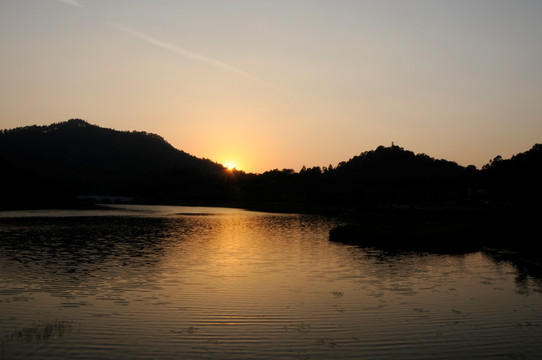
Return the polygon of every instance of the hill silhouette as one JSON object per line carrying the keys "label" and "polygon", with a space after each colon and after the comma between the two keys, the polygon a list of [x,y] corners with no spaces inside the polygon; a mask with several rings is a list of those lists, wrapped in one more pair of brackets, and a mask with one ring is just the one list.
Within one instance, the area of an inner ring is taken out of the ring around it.
{"label": "hill silhouette", "polygon": [[[539,220],[542,213],[540,206],[542,198],[542,145],[536,143],[531,149],[507,159],[497,156],[479,171],[472,167],[462,168],[448,162],[431,159],[423,155],[414,155],[399,149],[376,149],[382,153],[399,152],[392,157],[403,161],[407,169],[398,163],[392,172],[383,171],[388,178],[380,178],[381,171],[372,169],[368,178],[386,182],[385,191],[398,191],[401,196],[414,195],[416,205],[408,208],[359,214],[347,225],[333,229],[330,234],[330,240],[351,243],[366,247],[377,247],[395,251],[401,249],[437,252],[468,252],[491,248],[508,249],[539,264],[541,259],[541,249]],[[361,163],[366,170],[370,165],[365,165],[375,158],[375,153],[365,153],[351,163]],[[398,185],[412,179],[414,186],[408,189]],[[426,187],[431,194],[427,199],[423,197],[428,193],[418,192]],[[420,206],[420,199],[427,206]],[[427,200],[433,202],[429,207]],[[365,171],[357,170],[359,174]],[[401,195],[401,190],[407,191]]]}
{"label": "hill silhouette", "polygon": [[535,144],[530,150],[516,155],[509,159],[504,159],[500,156],[496,157],[483,167],[481,173],[482,177],[481,182],[485,185],[489,192],[488,196],[489,200],[497,204],[517,204],[523,207],[538,207],[542,200],[542,144]]}
{"label": "hill silhouette", "polygon": [[500,206],[527,206],[541,199],[540,191],[542,160],[542,145],[537,144],[530,150],[506,160],[498,156],[480,170],[472,166],[464,167],[450,161],[435,159],[425,154],[416,154],[393,144],[364,152],[335,166],[304,168],[297,172],[292,169],[273,170],[260,174],[248,174],[241,171],[229,171],[219,164],[207,159],[201,159],[173,147],[158,135],[134,131],[120,131],[102,128],[79,119],[44,126],[30,126],[0,131],[0,163],[5,171],[0,183],[4,192],[1,207],[68,206],[75,204],[75,195],[112,195],[138,198],[136,201],[169,204],[194,204],[225,205],[281,211],[316,212],[356,212],[377,209],[419,209],[491,207]]}
{"label": "hill silhouette", "polygon": [[477,170],[471,167],[465,168],[453,162],[434,159],[424,154],[415,154],[396,145],[389,147],[381,146],[374,150],[365,152],[335,166],[304,168],[297,172],[291,169],[273,170],[241,182],[242,188],[240,192],[248,199],[261,199],[267,202],[298,204],[300,209],[309,208],[318,211],[357,211],[373,208],[410,207],[415,206],[458,205],[467,200],[468,188],[477,174]]}
{"label": "hill silhouette", "polygon": [[0,159],[4,164],[7,176],[3,181],[8,187],[16,186],[18,197],[28,198],[40,194],[55,192],[62,198],[67,194],[90,194],[136,196],[151,196],[156,193],[181,192],[182,186],[186,189],[193,188],[202,177],[213,177],[224,170],[223,166],[206,159],[201,159],[174,148],[158,135],[135,131],[129,132],[102,128],[79,119],[73,119],[68,121],[45,126],[31,126],[1,131],[0,136]]}

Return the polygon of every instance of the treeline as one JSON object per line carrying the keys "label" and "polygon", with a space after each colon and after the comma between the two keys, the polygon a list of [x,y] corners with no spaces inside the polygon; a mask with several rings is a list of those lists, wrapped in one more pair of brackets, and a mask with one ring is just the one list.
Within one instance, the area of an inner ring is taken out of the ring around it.
{"label": "treeline", "polygon": [[471,177],[476,171],[471,168],[463,168],[455,163],[442,160],[435,160],[424,154],[417,155],[398,146],[387,147],[381,146],[374,150],[365,152],[345,162],[339,163],[336,167],[330,166],[322,169],[318,167],[303,168],[298,172],[286,169],[281,171],[275,170],[260,175],[249,182],[251,186],[244,191],[249,195],[270,201],[274,200],[287,202],[292,200],[296,203],[303,203],[310,206],[351,209],[355,210],[367,208],[393,206],[433,205],[437,203],[450,205],[463,197]]}
{"label": "treeline", "polygon": [[480,170],[473,166],[463,167],[453,162],[435,159],[425,154],[417,154],[394,145],[365,152],[335,166],[304,168],[297,172],[292,169],[274,170],[259,174],[231,171],[210,160],[197,158],[174,148],[158,135],[141,132],[125,132],[101,128],[78,119],[46,126],[34,126],[2,131],[0,135],[0,164],[5,170],[0,182],[2,192],[0,208],[44,206],[76,206],[76,195],[110,195],[130,197],[142,203],[223,205],[282,211],[321,212],[360,211],[387,208],[446,208],[531,206],[541,200],[540,186],[542,163],[542,145],[537,144],[530,150],[506,160],[498,156]]}
{"label": "treeline", "polygon": [[[542,213],[540,206],[542,199],[542,145],[536,144],[530,150],[507,159],[497,156],[480,170],[466,168],[457,174],[455,201],[450,198],[443,202],[436,201],[432,206],[417,206],[407,207],[408,211],[378,211],[366,212],[359,216],[353,216],[347,225],[334,228],[330,233],[330,240],[349,243],[365,247],[374,247],[394,251],[405,249],[410,251],[451,252],[459,253],[492,249],[502,249],[513,250],[502,253],[522,255],[517,259],[535,266],[540,271],[540,263],[541,235],[539,223]],[[452,195],[453,191],[444,191],[444,195]]]}
{"label": "treeline", "polygon": [[3,195],[0,203],[3,208],[18,207],[43,206],[42,198],[53,199],[57,197],[58,201],[51,201],[51,206],[67,206],[65,199],[71,199],[74,204],[77,195],[108,195],[138,197],[147,197],[162,193],[171,193],[175,180],[181,185],[195,185],[203,175],[208,176],[223,170],[223,166],[206,159],[200,159],[174,148],[158,135],[135,131],[129,132],[102,128],[78,119],[73,119],[68,121],[47,126],[31,126],[9,130],[3,130],[0,134],[0,161],[4,163],[6,170],[1,180]]}

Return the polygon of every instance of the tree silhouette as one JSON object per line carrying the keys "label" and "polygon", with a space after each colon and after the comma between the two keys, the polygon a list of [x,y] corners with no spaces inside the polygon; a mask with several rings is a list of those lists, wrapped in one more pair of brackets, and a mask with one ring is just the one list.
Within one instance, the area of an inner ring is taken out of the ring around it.
{"label": "tree silhouette", "polygon": [[[136,196],[137,201],[176,204],[219,204],[260,208],[285,209],[306,212],[364,211],[369,209],[466,207],[527,205],[540,200],[542,145],[536,144],[532,149],[506,160],[498,155],[480,170],[471,165],[465,168],[454,162],[435,159],[425,154],[416,154],[392,143],[389,147],[381,146],[353,157],[336,165],[303,167],[297,173],[292,169],[275,169],[259,174],[248,174],[238,170],[228,171],[221,165],[207,159],[201,159],[174,148],[158,135],[135,131],[128,132],[102,128],[80,119],[74,119],[46,126],[31,126],[0,131],[0,159],[7,175],[2,181],[12,205],[20,198],[26,198],[28,204],[35,197],[41,203],[54,203],[53,198],[86,194]],[[45,189],[33,192],[28,189],[38,189],[37,183],[46,184]],[[38,194],[55,193],[49,198]]]}

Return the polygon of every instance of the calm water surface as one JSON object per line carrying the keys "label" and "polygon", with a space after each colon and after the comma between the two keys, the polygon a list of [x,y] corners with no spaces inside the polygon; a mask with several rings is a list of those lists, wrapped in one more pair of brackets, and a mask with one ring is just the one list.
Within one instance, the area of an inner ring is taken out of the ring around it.
{"label": "calm water surface", "polygon": [[92,211],[33,211],[0,213],[0,315],[1,359],[380,359],[539,359],[542,352],[542,280],[509,261],[499,261],[480,252],[458,256],[409,253],[389,253],[328,242],[328,232],[336,221],[315,216],[258,213],[232,209],[177,207],[124,206]]}

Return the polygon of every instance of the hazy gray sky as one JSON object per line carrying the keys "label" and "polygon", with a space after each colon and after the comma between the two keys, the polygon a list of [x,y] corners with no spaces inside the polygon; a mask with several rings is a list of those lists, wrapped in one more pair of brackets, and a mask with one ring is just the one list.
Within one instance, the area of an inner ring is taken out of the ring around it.
{"label": "hazy gray sky", "polygon": [[159,134],[179,149],[223,163],[234,162],[243,170],[258,172],[280,168],[336,164],[357,154],[391,142],[414,151],[478,167],[499,154],[506,158],[542,141],[542,1],[456,0],[445,1],[237,0],[194,1],[152,0],[1,0],[0,5],[0,128],[59,122],[77,117],[101,126],[124,130],[142,130]]}

